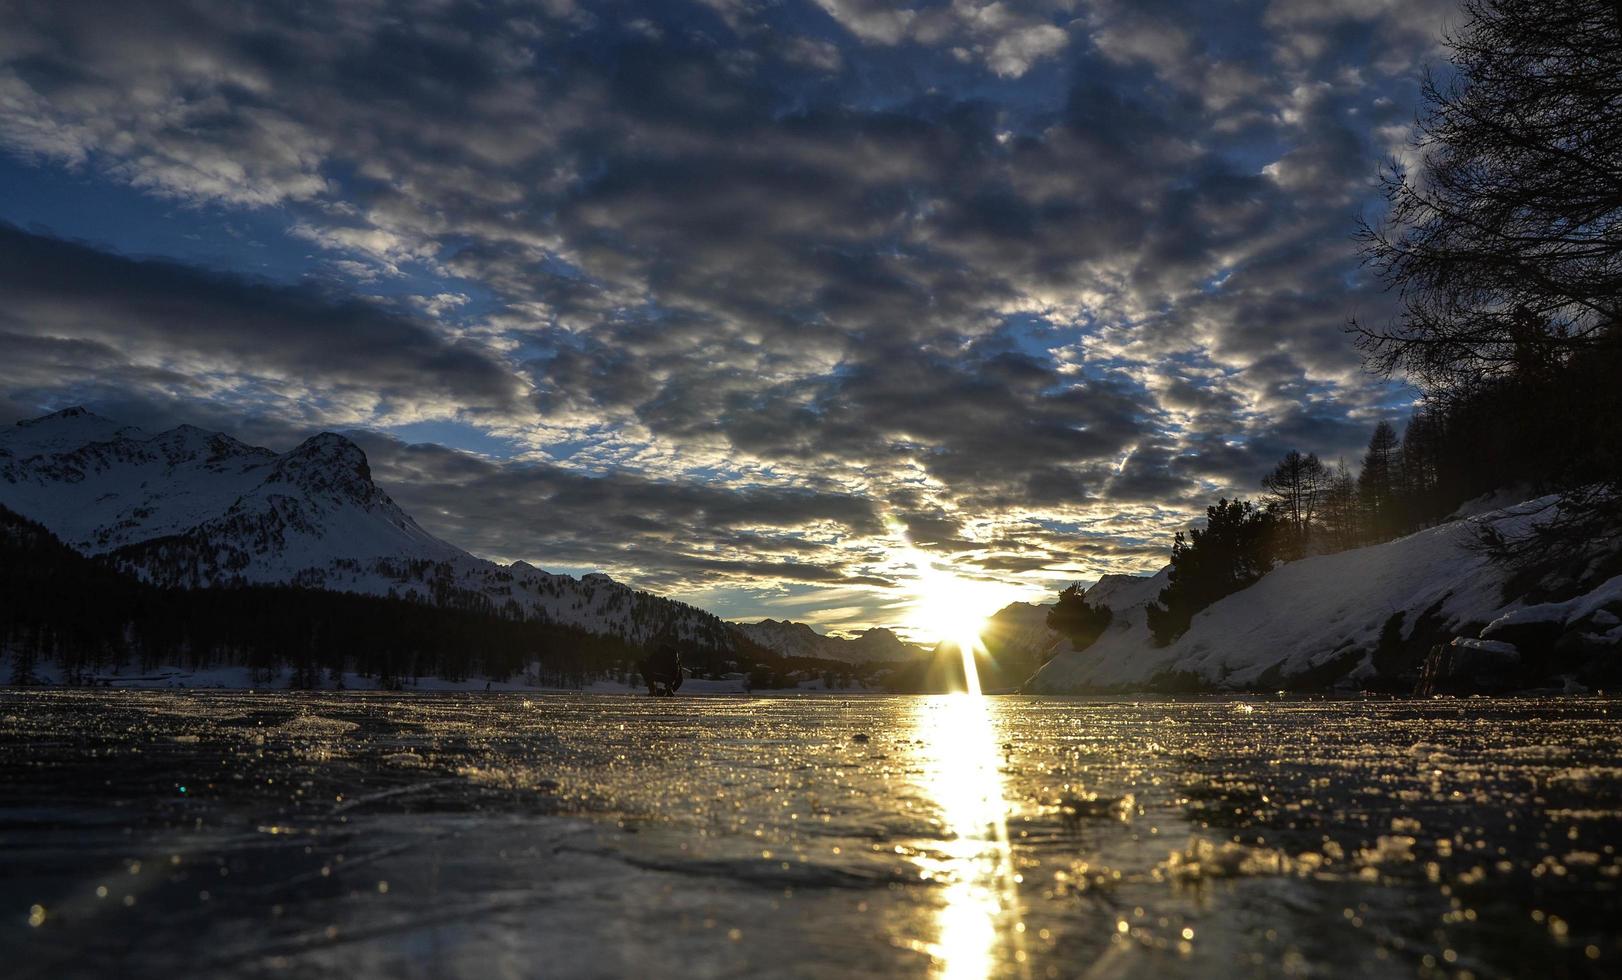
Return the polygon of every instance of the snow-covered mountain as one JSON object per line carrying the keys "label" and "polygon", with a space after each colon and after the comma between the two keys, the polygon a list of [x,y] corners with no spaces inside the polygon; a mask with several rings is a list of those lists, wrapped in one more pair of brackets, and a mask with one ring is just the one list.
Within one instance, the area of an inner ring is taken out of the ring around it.
{"label": "snow-covered mountain", "polygon": [[1276,568],[1253,585],[1198,612],[1186,633],[1165,648],[1153,645],[1144,609],[1168,583],[1165,570],[1152,578],[1108,575],[1086,592],[1087,602],[1113,609],[1113,621],[1096,643],[1081,651],[1065,648],[1029,680],[1027,690],[1048,693],[1166,689],[1376,688],[1412,692],[1423,664],[1437,660],[1436,645],[1457,648],[1449,657],[1467,674],[1475,652],[1527,660],[1526,677],[1542,663],[1581,674],[1587,665],[1622,656],[1622,575],[1614,575],[1619,559],[1617,542],[1593,542],[1591,555],[1567,555],[1557,581],[1518,582],[1513,570],[1490,559],[1479,545],[1483,523],[1512,539],[1553,512],[1552,497],[1437,526],[1391,542],[1291,562]]}
{"label": "snow-covered mountain", "polygon": [[104,555],[150,582],[183,587],[285,583],[332,590],[423,599],[445,604],[489,603],[496,608],[641,642],[667,631],[712,647],[731,648],[736,644],[729,626],[703,610],[626,587],[599,573],[580,578],[548,573],[520,561],[508,566],[480,559],[426,532],[373,482],[365,455],[352,441],[333,433],[320,433],[284,455],[186,425],[153,435],[75,407],[0,430],[0,503],[48,528],[66,543],[87,555]]}
{"label": "snow-covered mountain", "polygon": [[982,641],[991,653],[1021,658],[1033,664],[1041,662],[1051,655],[1062,640],[1061,636],[1046,625],[1050,606],[1014,601],[988,618],[982,634]]}
{"label": "snow-covered mountain", "polygon": [[782,620],[765,619],[755,623],[733,623],[733,627],[754,643],[785,656],[822,658],[852,663],[907,660],[924,652],[924,648],[902,640],[891,630],[877,626],[850,638],[820,634],[807,624]]}
{"label": "snow-covered mountain", "polygon": [[872,627],[851,637],[842,639],[846,656],[834,658],[857,662],[880,661],[890,662],[906,660],[925,652],[923,646],[903,640],[890,629],[882,627]]}

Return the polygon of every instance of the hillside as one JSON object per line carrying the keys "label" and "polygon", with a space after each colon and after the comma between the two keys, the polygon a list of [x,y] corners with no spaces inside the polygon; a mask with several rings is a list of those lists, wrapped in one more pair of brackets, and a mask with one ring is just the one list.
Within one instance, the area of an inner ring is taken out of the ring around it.
{"label": "hillside", "polygon": [[504,566],[474,556],[426,532],[373,482],[365,455],[352,441],[330,432],[314,436],[283,455],[186,425],[153,435],[75,407],[0,430],[0,504],[42,525],[81,554],[99,556],[155,585],[192,588],[245,585],[286,585],[426,601],[441,606],[481,607],[641,643],[666,634],[715,650],[742,646],[732,628],[710,613],[619,584],[604,574],[576,578],[546,572],[522,562]]}
{"label": "hillside", "polygon": [[[981,689],[987,692],[1014,691],[1059,648],[1062,638],[1046,626],[1048,606],[1015,601],[988,617],[980,635],[980,647],[975,654],[975,667]],[[886,688],[896,693],[942,693],[963,690],[965,682],[962,651],[955,642],[943,641],[925,655],[902,664],[884,680]]]}
{"label": "hillside", "polygon": [[1373,689],[1402,692],[1472,688],[1486,674],[1508,686],[1546,684],[1591,686],[1616,683],[1622,649],[1622,548],[1615,539],[1590,541],[1586,553],[1566,556],[1563,573],[1530,577],[1490,558],[1481,546],[1484,526],[1512,539],[1554,514],[1553,499],[1546,498],[1431,528],[1390,542],[1283,564],[1246,589],[1224,598],[1197,614],[1186,634],[1164,648],[1153,645],[1143,610],[1165,584],[1165,571],[1150,579],[1108,575],[1086,593],[1089,602],[1110,607],[1115,617],[1101,638],[1086,650],[1065,649],[1026,682],[1028,691],[1050,693],[1149,690]]}
{"label": "hillside", "polygon": [[881,627],[870,628],[853,637],[838,637],[818,633],[806,623],[765,619],[755,623],[732,623],[732,627],[760,646],[787,657],[807,657],[852,663],[891,662],[908,660],[925,652],[925,648],[902,640],[891,630]]}

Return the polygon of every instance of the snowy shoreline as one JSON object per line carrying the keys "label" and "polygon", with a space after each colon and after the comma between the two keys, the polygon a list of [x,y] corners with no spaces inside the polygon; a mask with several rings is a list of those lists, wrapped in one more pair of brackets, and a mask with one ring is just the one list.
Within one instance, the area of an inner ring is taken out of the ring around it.
{"label": "snowy shoreline", "polygon": [[1622,655],[1622,577],[1611,573],[1616,549],[1602,542],[1589,554],[1573,554],[1559,581],[1516,584],[1514,571],[1491,559],[1477,544],[1484,527],[1510,538],[1525,534],[1554,511],[1556,498],[1543,498],[1434,526],[1389,542],[1289,562],[1196,614],[1188,631],[1167,646],[1156,646],[1147,625],[1146,609],[1167,583],[1165,570],[1152,578],[1108,575],[1086,592],[1087,602],[1112,609],[1113,621],[1096,642],[1078,651],[1068,644],[1026,683],[1032,693],[1124,693],[1134,691],[1378,691],[1387,693],[1539,690],[1573,692],[1615,684]]}
{"label": "snowy shoreline", "polygon": [[[343,673],[339,684],[324,674],[321,686],[310,688],[293,687],[295,668],[283,667],[269,672],[242,666],[220,666],[196,670],[169,665],[149,669],[121,668],[105,669],[74,676],[57,662],[36,665],[33,670],[35,684],[5,685],[9,690],[50,689],[285,691],[432,693],[562,693],[647,696],[639,677],[627,682],[600,677],[577,687],[542,683],[531,676],[495,680],[481,677],[452,680],[436,677],[419,677],[398,687],[383,686],[377,678],[351,672]],[[862,695],[884,693],[863,688],[827,689],[821,679],[808,680],[793,688],[747,688],[741,679],[687,678],[679,695],[723,695],[752,697],[795,694]],[[0,658],[0,670],[9,676],[8,658]]]}

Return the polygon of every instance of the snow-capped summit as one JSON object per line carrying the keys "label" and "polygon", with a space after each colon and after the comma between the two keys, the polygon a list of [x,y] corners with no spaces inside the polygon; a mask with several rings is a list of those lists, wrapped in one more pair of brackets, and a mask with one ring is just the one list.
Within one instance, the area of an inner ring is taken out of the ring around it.
{"label": "snow-capped summit", "polygon": [[847,639],[848,648],[853,654],[850,658],[853,662],[868,661],[896,661],[909,659],[921,653],[923,649],[918,645],[903,640],[893,631],[884,627],[872,627]]}
{"label": "snow-capped summit", "polygon": [[19,421],[13,426],[0,431],[0,462],[8,456],[21,457],[75,448],[89,443],[116,439],[122,432],[140,436],[140,430],[124,426],[79,407],[71,407],[34,419]]}
{"label": "snow-capped summit", "polygon": [[276,454],[186,426],[153,436],[79,409],[70,409],[0,430],[0,502],[44,524],[71,546],[88,554],[101,554],[144,539],[180,533],[224,511],[241,495],[263,480]]}
{"label": "snow-capped summit", "polygon": [[785,656],[827,659],[856,663],[905,660],[923,653],[923,648],[902,640],[888,628],[876,627],[850,638],[820,634],[804,623],[768,619],[753,623],[733,623],[732,627],[757,644]]}
{"label": "snow-capped summit", "polygon": [[667,631],[716,646],[730,646],[730,632],[716,617],[690,606],[631,589],[598,572],[580,581],[520,562],[506,567],[474,556],[426,531],[374,483],[365,454],[353,441],[334,433],[320,433],[283,455],[185,424],[153,436],[75,407],[0,430],[0,503],[46,527],[81,553],[104,556],[152,582],[189,588],[237,583],[286,584],[463,604],[471,602],[640,641]]}
{"label": "snow-capped summit", "polygon": [[281,458],[271,479],[294,484],[315,493],[322,493],[359,502],[376,491],[364,452],[352,441],[340,435],[324,432],[308,439]]}

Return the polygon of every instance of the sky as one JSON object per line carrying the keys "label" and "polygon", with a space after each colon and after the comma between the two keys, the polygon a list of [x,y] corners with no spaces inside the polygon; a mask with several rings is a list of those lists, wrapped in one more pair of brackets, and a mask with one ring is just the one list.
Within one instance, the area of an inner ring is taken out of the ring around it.
{"label": "sky", "polygon": [[1260,477],[1290,448],[1354,462],[1377,420],[1403,420],[1413,392],[1363,371],[1345,324],[1389,315],[1393,301],[1358,263],[1355,221],[1381,213],[1376,179],[1383,161],[1408,158],[1422,70],[1445,61],[1439,38],[1460,19],[1453,2],[1379,0],[950,2],[671,0],[645,4],[556,0],[353,0],[329,3],[14,0],[0,6],[0,421],[77,405],[153,430],[189,422],[282,450],[323,429],[347,433],[366,449],[376,480],[429,530],[482,556],[576,574],[596,570],[735,619],[792,618],[832,631],[911,624],[923,584],[947,574],[988,603],[1045,598],[1070,583],[1162,566],[1173,534],[1221,496],[1256,496]]}

